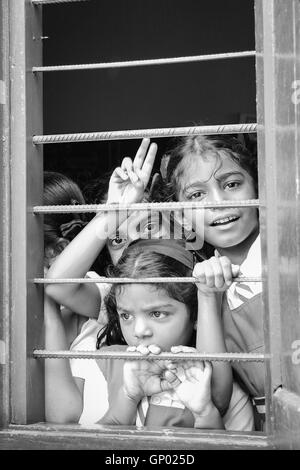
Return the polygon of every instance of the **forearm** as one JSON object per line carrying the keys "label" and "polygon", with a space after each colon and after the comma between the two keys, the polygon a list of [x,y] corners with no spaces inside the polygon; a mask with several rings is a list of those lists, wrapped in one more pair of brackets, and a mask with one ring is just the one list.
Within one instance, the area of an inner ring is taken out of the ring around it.
{"label": "forearm", "polygon": [[[197,331],[196,347],[200,352],[211,353],[218,353],[226,352],[226,347],[221,320],[221,299],[220,295],[205,295],[198,291],[198,308]],[[225,412],[230,402],[232,391],[232,371],[230,362],[213,362],[212,387],[212,397],[215,404],[221,413]]]}
{"label": "forearm", "polygon": [[[105,245],[107,237],[116,230],[117,225],[121,223],[127,216],[127,212],[121,211],[121,215],[117,217],[115,212],[109,213],[99,213],[77,236],[64,250],[55,261],[48,271],[47,276],[48,279],[62,278],[83,278],[89,270],[91,266]],[[97,318],[100,308],[101,300],[98,288],[92,283],[72,283],[68,284],[48,284],[45,289],[46,293],[58,303],[62,304],[69,308],[73,311],[86,316]]]}
{"label": "forearm", "polygon": [[[45,409],[46,421],[61,423],[78,422],[83,406],[81,392],[77,386],[71,372],[70,364],[68,359],[45,359]],[[44,311],[45,319],[45,348],[48,350],[63,350],[68,349],[66,335],[58,306],[50,299],[46,298]]]}
{"label": "forearm", "polygon": [[201,414],[198,414],[194,413],[195,422],[194,425],[195,428],[204,429],[224,429],[224,424],[222,419],[220,413],[213,403],[211,402],[207,407]]}
{"label": "forearm", "polygon": [[104,417],[99,420],[97,424],[120,425],[134,425],[136,421],[137,407],[139,402],[129,398],[125,391],[123,387],[121,387],[118,392],[117,396],[113,399],[107,412]]}
{"label": "forearm", "polygon": [[[57,258],[50,268],[47,274],[47,279],[62,278],[80,278],[84,277],[103,248],[106,242],[105,233],[105,226],[107,223],[107,214],[101,213],[94,218],[69,244]],[[59,303],[63,303],[65,299],[72,296],[82,286],[79,284],[48,284],[46,287],[46,293],[56,300]]]}

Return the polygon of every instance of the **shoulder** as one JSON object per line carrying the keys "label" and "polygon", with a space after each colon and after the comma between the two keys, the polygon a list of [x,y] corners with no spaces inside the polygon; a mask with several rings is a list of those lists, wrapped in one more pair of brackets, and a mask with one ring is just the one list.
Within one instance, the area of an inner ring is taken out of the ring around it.
{"label": "shoulder", "polygon": [[[100,294],[102,298],[107,294],[111,286],[112,285],[106,282],[97,282],[95,283],[100,292]],[[87,271],[86,277],[92,279],[102,279],[104,278],[100,276],[94,271],[89,271],[88,273]]]}
{"label": "shoulder", "polygon": [[97,320],[93,319],[86,319],[85,317],[85,322],[82,324],[80,332],[78,336],[74,340],[70,347],[70,350],[96,350],[96,345],[97,337],[98,333],[101,328],[101,326]]}
{"label": "shoulder", "polygon": [[[108,357],[99,359],[96,361],[99,368],[100,368],[107,380],[120,374],[122,378],[121,370],[122,370],[124,363],[124,359],[120,358],[112,357]],[[110,346],[101,346],[99,352],[106,353],[116,353],[126,351],[128,345],[112,345]]]}

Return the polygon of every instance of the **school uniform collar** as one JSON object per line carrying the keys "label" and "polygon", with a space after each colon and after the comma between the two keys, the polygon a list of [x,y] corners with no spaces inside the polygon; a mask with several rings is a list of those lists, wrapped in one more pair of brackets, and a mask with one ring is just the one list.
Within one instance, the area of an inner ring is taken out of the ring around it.
{"label": "school uniform collar", "polygon": [[261,243],[260,236],[259,234],[251,246],[249,250],[246,258],[240,266],[240,275],[247,277],[260,277],[262,272],[261,259]]}
{"label": "school uniform collar", "polygon": [[[256,295],[262,292],[262,282],[233,282],[226,292],[226,296],[229,308],[232,310],[236,309]],[[249,250],[246,258],[240,266],[240,271],[239,276],[243,277],[261,277],[262,268],[261,263],[261,246],[260,235],[258,235]]]}

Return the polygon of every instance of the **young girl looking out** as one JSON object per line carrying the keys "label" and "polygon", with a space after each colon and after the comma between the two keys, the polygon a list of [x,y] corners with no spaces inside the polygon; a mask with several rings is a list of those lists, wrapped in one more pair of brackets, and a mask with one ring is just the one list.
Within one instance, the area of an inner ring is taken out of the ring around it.
{"label": "young girl looking out", "polygon": [[[179,145],[174,148],[169,159],[167,171],[167,179],[169,190],[169,197],[178,201],[225,202],[235,202],[257,198],[257,163],[256,156],[250,153],[236,138],[228,136],[195,136],[182,139]],[[205,270],[209,285],[213,282],[213,278],[217,277],[217,286],[227,282],[231,284],[234,268],[226,269],[224,278],[219,267],[229,260],[234,265],[239,266],[239,276],[261,277],[261,263],[258,210],[254,207],[238,207],[205,209],[204,224],[204,240],[216,249],[216,257],[211,258],[210,266],[202,266],[202,275]],[[253,352],[264,352],[262,302],[261,295],[262,283],[237,283],[233,282],[226,291],[222,305],[222,319],[226,344],[228,352]],[[265,392],[265,372],[263,364],[252,362],[234,362],[233,366],[241,383],[254,399],[261,400]],[[196,224],[197,210],[194,210],[192,223]]]}
{"label": "young girl looking out", "polygon": [[[141,424],[159,426],[178,426],[208,428],[223,428],[241,430],[251,430],[253,426],[252,409],[247,397],[235,383],[227,414],[222,417],[214,402],[212,389],[214,385],[216,396],[219,390],[226,394],[226,388],[230,388],[230,375],[226,366],[214,371],[209,362],[190,360],[178,361],[145,360],[99,360],[98,364],[107,382],[109,405],[108,413],[98,422],[105,424]],[[106,300],[108,323],[99,334],[98,343],[100,350],[125,350],[129,344],[128,351],[137,351],[145,355],[150,353],[158,354],[163,351],[196,353],[196,324],[199,311],[204,307],[209,310],[209,304],[206,299],[202,303],[202,292],[209,288],[205,286],[205,282],[200,282],[201,290],[197,289],[196,284],[175,282],[156,284],[113,284]],[[183,277],[192,275],[194,259],[192,254],[186,250],[183,242],[172,240],[139,240],[129,246],[117,265],[110,274],[114,277],[133,277],[139,279],[153,277]],[[210,343],[214,346],[218,343],[219,350],[225,346],[216,330],[208,332]],[[214,372],[214,384],[210,383]]]}

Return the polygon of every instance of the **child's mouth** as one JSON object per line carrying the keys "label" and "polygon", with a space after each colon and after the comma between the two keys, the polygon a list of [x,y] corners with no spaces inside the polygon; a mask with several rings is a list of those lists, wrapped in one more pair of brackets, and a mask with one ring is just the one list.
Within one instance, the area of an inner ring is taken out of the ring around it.
{"label": "child's mouth", "polygon": [[239,216],[226,216],[228,217],[219,218],[214,221],[209,225],[213,226],[222,226],[230,224],[238,220],[239,218]]}

